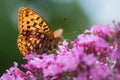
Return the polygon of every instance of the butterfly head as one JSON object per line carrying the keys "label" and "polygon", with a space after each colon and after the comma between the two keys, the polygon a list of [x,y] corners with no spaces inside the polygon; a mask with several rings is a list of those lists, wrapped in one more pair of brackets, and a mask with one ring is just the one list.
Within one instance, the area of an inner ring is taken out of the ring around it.
{"label": "butterfly head", "polygon": [[54,31],[54,36],[56,40],[58,43],[59,44],[61,44],[63,39],[62,33],[63,35],[63,29],[56,29],[58,30]]}

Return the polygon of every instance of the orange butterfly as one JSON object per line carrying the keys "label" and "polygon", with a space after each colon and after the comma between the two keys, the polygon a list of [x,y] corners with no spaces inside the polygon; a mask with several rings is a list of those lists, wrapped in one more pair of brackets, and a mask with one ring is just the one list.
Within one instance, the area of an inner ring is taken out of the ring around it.
{"label": "orange butterfly", "polygon": [[17,41],[17,44],[20,51],[24,56],[31,53],[35,53],[42,54],[42,53],[50,51],[56,48],[57,48],[58,44],[63,40],[62,36],[63,30],[61,29],[56,30],[53,34],[53,32],[50,28],[46,21],[39,15],[37,13],[30,9],[26,7],[21,7],[19,11],[19,33]]}

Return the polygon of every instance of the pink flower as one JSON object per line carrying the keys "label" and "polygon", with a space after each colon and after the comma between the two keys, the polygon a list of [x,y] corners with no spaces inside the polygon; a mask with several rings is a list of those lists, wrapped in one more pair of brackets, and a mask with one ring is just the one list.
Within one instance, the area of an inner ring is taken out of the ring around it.
{"label": "pink flower", "polygon": [[74,78],[74,80],[87,80],[87,75],[89,74],[85,73],[80,73],[79,72],[78,77]]}
{"label": "pink flower", "polygon": [[91,78],[94,80],[101,80],[106,79],[110,76],[111,76],[112,71],[109,66],[110,65],[97,63],[94,67],[94,69],[93,67],[90,71]]}
{"label": "pink flower", "polygon": [[14,66],[12,67],[8,70],[7,71],[6,69],[7,73],[4,73],[0,79],[1,80],[23,80],[27,77],[25,77],[25,73],[18,68],[17,69],[18,64],[15,62],[14,61]]}
{"label": "pink flower", "polygon": [[[14,66],[12,67],[8,70],[1,76],[0,80],[120,80],[120,36],[120,23],[116,24],[114,21],[115,28],[110,28],[110,25],[104,26],[104,27],[100,25],[95,25],[90,29],[85,31],[85,33],[78,35],[77,39],[74,39],[76,40],[70,42],[70,44],[65,40],[64,39],[63,44],[58,46],[58,50],[56,50],[56,54],[37,54],[35,53],[26,55],[26,56],[23,58],[27,60],[27,62],[26,64],[22,64],[22,68],[23,68],[27,71],[25,72],[24,72],[17,67],[19,65],[15,62],[14,61]],[[69,48],[68,44],[71,45],[71,48]]]}
{"label": "pink flower", "polygon": [[93,54],[88,54],[90,55],[86,55],[83,59],[83,60],[88,66],[92,66],[97,60],[96,57],[93,56]]}
{"label": "pink flower", "polygon": [[96,35],[99,36],[105,39],[106,40],[107,38],[107,40],[115,35],[113,34],[117,32],[113,29],[109,27],[111,26],[109,24],[105,26],[99,25],[93,25],[90,30],[86,30],[85,33],[89,32],[94,35],[98,34]]}

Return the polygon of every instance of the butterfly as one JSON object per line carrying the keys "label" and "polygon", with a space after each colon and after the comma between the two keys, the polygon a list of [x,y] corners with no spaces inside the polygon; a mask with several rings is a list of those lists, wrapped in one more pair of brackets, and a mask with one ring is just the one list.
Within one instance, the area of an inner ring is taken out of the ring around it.
{"label": "butterfly", "polygon": [[54,32],[51,29],[45,20],[38,14],[34,11],[29,8],[25,7],[21,7],[19,10],[19,34],[17,40],[17,44],[20,51],[24,56],[28,54],[35,53],[41,54],[46,52],[51,51],[56,48],[57,48],[60,43],[61,43],[63,39],[62,35],[63,31],[63,29],[59,29]]}

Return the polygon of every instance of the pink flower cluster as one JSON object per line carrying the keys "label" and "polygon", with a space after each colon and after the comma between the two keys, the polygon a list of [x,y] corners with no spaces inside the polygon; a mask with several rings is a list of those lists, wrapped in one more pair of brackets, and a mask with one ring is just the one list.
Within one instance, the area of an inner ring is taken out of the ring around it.
{"label": "pink flower cluster", "polygon": [[[22,68],[26,69],[26,72],[24,72],[18,68],[18,64],[15,62],[14,61],[14,66],[12,67],[8,70],[1,76],[0,80],[120,80],[120,24],[119,26],[120,23],[117,24],[114,22],[115,27],[114,28],[110,28],[110,25],[103,26],[101,25],[94,25],[91,29],[87,30],[82,34],[78,35],[77,39],[76,39],[69,44],[68,42],[64,40],[62,45],[59,45],[58,49],[56,52],[56,54],[41,54],[43,55],[33,53],[26,56],[23,58],[27,60],[27,63],[22,65]],[[69,48],[70,45],[73,48]]]}

